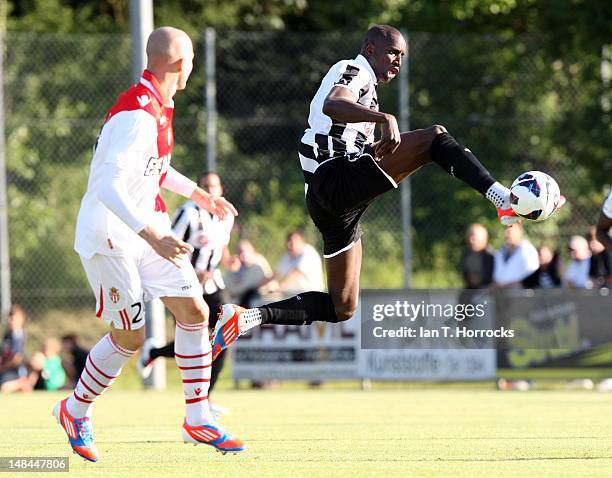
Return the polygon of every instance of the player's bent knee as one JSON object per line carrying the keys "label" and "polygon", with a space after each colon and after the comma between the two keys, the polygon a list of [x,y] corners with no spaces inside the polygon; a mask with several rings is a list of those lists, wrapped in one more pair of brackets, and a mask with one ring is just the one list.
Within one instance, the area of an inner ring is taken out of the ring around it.
{"label": "player's bent knee", "polygon": [[206,303],[203,299],[193,298],[190,300],[186,300],[182,307],[180,312],[176,319],[182,323],[189,324],[196,324],[208,321],[209,313],[209,309]]}
{"label": "player's bent knee", "polygon": [[448,132],[447,131],[447,130],[444,126],[440,125],[434,125],[428,128],[432,136],[432,140],[436,136],[440,134]]}
{"label": "player's bent knee", "polygon": [[347,321],[353,317],[356,311],[356,306],[352,304],[345,304],[347,305],[336,306],[335,308],[336,316],[339,322]]}
{"label": "player's bent knee", "polygon": [[117,343],[117,344],[126,349],[132,351],[136,351],[141,347],[145,340],[145,329],[146,328],[142,327],[136,330],[127,330],[113,329],[111,332],[113,338]]}

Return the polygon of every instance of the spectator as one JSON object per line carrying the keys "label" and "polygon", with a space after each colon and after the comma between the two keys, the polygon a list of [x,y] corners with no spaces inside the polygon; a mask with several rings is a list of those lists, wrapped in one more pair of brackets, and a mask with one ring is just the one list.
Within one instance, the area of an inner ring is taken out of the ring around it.
{"label": "spectator", "polygon": [[595,288],[610,287],[612,286],[612,257],[603,244],[597,239],[596,228],[592,226],[587,235],[588,242],[591,255],[589,275]]}
{"label": "spectator", "polygon": [[71,384],[69,385],[73,388],[76,384],[83,371],[89,351],[81,346],[80,347],[78,335],[74,334],[67,334],[62,339],[62,348],[68,358],[61,363]]}
{"label": "spectator", "polygon": [[237,256],[229,259],[229,266],[225,278],[227,289],[230,293],[232,302],[248,307],[256,303],[261,297],[262,292],[261,288],[269,279],[272,275],[271,267],[265,257],[257,252],[252,244],[247,240],[241,240],[238,245]]}
{"label": "spectator", "polygon": [[504,244],[500,250],[495,253],[494,260],[493,287],[502,288],[516,288],[522,286],[522,281],[538,269],[539,265],[538,253],[534,246],[524,237],[522,225],[518,223],[504,229]]}
{"label": "spectator", "polygon": [[0,350],[0,391],[8,392],[15,391],[16,382],[27,376],[27,371],[24,352],[25,348],[25,333],[24,329],[26,320],[26,315],[21,306],[15,304],[11,306],[8,317],[7,327],[2,342]]}
{"label": "spectator", "polygon": [[53,337],[49,337],[44,340],[42,352],[35,353],[30,361],[30,370],[29,380],[34,389],[52,391],[61,389],[66,384],[66,374],[62,366],[61,358],[59,354],[61,349],[60,341]]}
{"label": "spectator", "polygon": [[464,287],[470,289],[478,289],[487,287],[491,284],[493,276],[494,258],[493,253],[488,245],[488,231],[480,224],[471,224],[467,230],[466,235],[466,247],[463,253],[461,263],[461,268],[464,281]]}
{"label": "spectator", "polygon": [[563,277],[563,282],[566,287],[571,288],[583,289],[592,287],[592,283],[589,277],[589,273],[591,261],[591,253],[588,242],[584,237],[576,235],[571,237],[569,244],[569,248],[571,261]]}
{"label": "spectator", "polygon": [[286,244],[287,250],[281,258],[274,275],[275,283],[271,283],[271,290],[287,296],[292,296],[307,291],[324,291],[323,267],[321,258],[313,246],[305,242],[304,234],[296,229],[287,235],[287,240]]}
{"label": "spectator", "polygon": [[547,246],[541,246],[538,251],[539,261],[539,268],[522,282],[525,288],[541,288],[546,289],[558,287],[561,285],[561,280],[559,268],[559,255],[558,251],[554,251]]}

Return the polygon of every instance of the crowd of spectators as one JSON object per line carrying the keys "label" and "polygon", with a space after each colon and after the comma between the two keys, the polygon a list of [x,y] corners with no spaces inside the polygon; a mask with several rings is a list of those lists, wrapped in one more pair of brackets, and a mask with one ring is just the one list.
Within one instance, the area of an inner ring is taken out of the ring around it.
{"label": "crowd of spectators", "polygon": [[522,225],[518,224],[504,229],[504,242],[499,250],[495,251],[489,246],[487,230],[480,224],[472,224],[468,229],[466,235],[466,244],[461,261],[461,269],[465,288],[474,289],[490,287],[495,288],[541,288],[546,289],[559,287],[582,289],[612,287],[612,258],[601,242],[597,240],[595,228],[590,229],[585,236],[576,235],[571,237],[567,245],[567,260],[563,263],[561,251],[547,244],[541,244],[537,250],[525,235]]}
{"label": "crowd of spectators", "polygon": [[9,313],[5,331],[0,346],[0,392],[8,393],[13,392],[29,392],[33,390],[47,390],[51,391],[66,388],[72,388],[82,372],[88,354],[88,350],[80,346],[78,337],[74,334],[65,335],[61,341],[56,337],[48,336],[43,341],[41,350],[33,353],[28,357],[26,353],[26,331],[27,317],[24,309],[18,304],[13,304]]}

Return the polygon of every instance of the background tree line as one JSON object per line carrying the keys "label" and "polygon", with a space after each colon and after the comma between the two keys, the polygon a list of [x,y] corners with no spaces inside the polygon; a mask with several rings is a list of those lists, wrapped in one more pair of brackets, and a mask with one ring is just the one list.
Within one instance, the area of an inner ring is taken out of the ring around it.
{"label": "background tree line", "polygon": [[[154,22],[182,27],[198,40],[207,26],[217,27],[217,68],[219,119],[219,167],[227,185],[227,194],[242,212],[239,222],[244,236],[252,239],[274,261],[283,249],[286,230],[304,226],[315,242],[318,238],[303,206],[303,183],[295,152],[297,138],[306,125],[309,102],[323,74],[334,61],[356,55],[361,34],[371,23],[388,22],[410,32],[410,74],[411,128],[441,123],[478,155],[497,177],[508,182],[525,169],[548,170],[558,179],[571,204],[556,221],[529,228],[535,239],[557,243],[593,222],[612,176],[609,80],[602,73],[610,43],[612,19],[607,2],[492,0],[449,1],[365,0],[316,1],[300,0],[257,1],[156,0]],[[12,269],[14,288],[42,305],[60,304],[85,285],[78,258],[72,251],[74,221],[79,200],[85,187],[92,147],[106,111],[118,93],[130,84],[130,54],[128,0],[24,0],[8,2],[5,80]],[[493,208],[470,190],[430,165],[415,175],[413,185],[414,262],[416,286],[457,284],[456,268],[466,225],[477,220],[497,231]],[[366,218],[364,285],[372,287],[401,286],[401,225],[397,193],[384,196]],[[202,168],[205,152],[202,43],[197,44],[196,65],[188,90],[177,97],[175,160],[178,168],[193,176]],[[397,113],[397,82],[380,89],[381,108]],[[181,199],[170,198],[174,207]]]}

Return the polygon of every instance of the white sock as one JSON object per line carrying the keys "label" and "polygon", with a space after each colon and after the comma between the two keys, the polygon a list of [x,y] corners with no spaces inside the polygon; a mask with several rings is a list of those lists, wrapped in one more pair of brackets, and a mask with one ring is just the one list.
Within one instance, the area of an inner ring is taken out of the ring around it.
{"label": "white sock", "polygon": [[486,192],[485,196],[488,200],[492,202],[495,207],[501,209],[510,209],[510,190],[498,182],[495,182]]}
{"label": "white sock", "polygon": [[240,315],[238,322],[240,333],[241,334],[254,327],[261,325],[262,321],[262,317],[261,312],[259,308],[253,308],[251,309],[247,309],[242,313]]}
{"label": "white sock", "polygon": [[182,379],[186,405],[186,420],[188,425],[195,426],[213,422],[208,401],[208,393],[210,382],[212,358],[211,353],[211,345],[209,340],[207,323],[195,324],[183,324],[176,321],[175,338],[175,357]]}
{"label": "white sock", "polygon": [[129,358],[134,355],[136,351],[130,351],[120,346],[115,342],[109,332],[92,348],[88,356],[85,367],[72,395],[68,399],[66,404],[68,412],[77,419],[90,415],[93,407],[93,403],[116,379],[120,375],[122,367]]}

